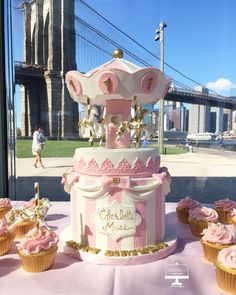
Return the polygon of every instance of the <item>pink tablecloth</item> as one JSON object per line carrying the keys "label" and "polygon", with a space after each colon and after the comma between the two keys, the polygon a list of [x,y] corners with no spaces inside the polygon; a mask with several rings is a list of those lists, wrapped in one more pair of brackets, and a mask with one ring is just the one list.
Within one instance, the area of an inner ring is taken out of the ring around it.
{"label": "pink tablecloth", "polygon": [[[0,295],[26,294],[39,295],[59,294],[108,295],[112,294],[117,295],[142,295],[146,294],[151,295],[159,294],[164,295],[185,295],[194,294],[192,295],[225,294],[217,286],[215,278],[215,271],[213,265],[204,260],[198,239],[193,237],[190,232],[188,225],[178,224],[176,217],[175,208],[176,204],[172,203],[166,203],[166,222],[176,230],[178,237],[178,247],[174,254],[162,260],[147,264],[132,266],[109,266],[90,264],[92,263],[78,261],[64,254],[60,248],[56,258],[55,263],[52,269],[41,273],[28,273],[23,270],[20,263],[15,245],[10,254],[0,257]],[[69,222],[69,202],[53,202],[48,215],[48,223],[55,227],[57,233],[59,234],[63,228],[67,226]],[[189,270],[189,278],[181,281],[182,287],[171,287],[174,280],[165,278],[165,268],[177,263],[187,266]],[[21,202],[14,202],[14,207],[21,205]]]}

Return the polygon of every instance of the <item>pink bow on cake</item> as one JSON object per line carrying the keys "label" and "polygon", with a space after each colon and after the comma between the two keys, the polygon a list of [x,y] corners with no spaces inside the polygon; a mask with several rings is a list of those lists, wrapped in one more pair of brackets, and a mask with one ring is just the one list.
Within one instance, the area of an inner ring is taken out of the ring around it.
{"label": "pink bow on cake", "polygon": [[171,177],[167,168],[165,167],[161,167],[158,174],[153,174],[152,177],[157,180],[160,181],[161,185],[165,179],[169,182],[171,181]]}
{"label": "pink bow on cake", "polygon": [[61,184],[62,183],[63,184],[65,184],[66,181],[68,185],[72,185],[75,182],[79,181],[79,174],[72,169],[74,168],[69,168],[64,174],[62,178]]}
{"label": "pink bow on cake", "polygon": [[110,186],[121,188],[130,188],[130,177],[128,176],[112,177],[114,176],[102,176],[101,179],[101,186],[104,188],[106,188]]}

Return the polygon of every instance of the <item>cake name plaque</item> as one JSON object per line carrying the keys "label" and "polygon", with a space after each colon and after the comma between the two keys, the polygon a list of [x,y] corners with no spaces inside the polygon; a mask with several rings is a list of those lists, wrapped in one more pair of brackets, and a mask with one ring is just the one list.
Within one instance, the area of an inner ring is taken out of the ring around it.
{"label": "cake name plaque", "polygon": [[109,205],[98,207],[95,214],[92,215],[92,220],[95,222],[98,232],[110,236],[115,240],[116,240],[122,237],[134,235],[136,231],[136,227],[141,223],[141,216],[135,212],[135,207],[132,205],[128,205],[120,204],[115,202]]}

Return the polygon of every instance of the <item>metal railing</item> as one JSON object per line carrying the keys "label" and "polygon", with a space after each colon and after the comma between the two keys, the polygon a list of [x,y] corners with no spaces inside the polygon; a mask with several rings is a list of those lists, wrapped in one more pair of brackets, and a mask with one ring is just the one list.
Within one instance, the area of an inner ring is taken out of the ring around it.
{"label": "metal railing", "polygon": [[235,110],[236,108],[236,97],[232,97],[232,96],[229,97],[218,95],[211,93],[207,94],[193,89],[191,90],[179,88],[171,87],[168,92],[165,98],[165,100],[174,101],[178,101],[191,104],[199,104],[208,105]]}
{"label": "metal railing", "polygon": [[192,96],[199,97],[207,99],[211,98],[212,100],[216,100],[224,102],[228,102],[232,103],[236,105],[236,97],[230,97],[219,95],[218,95],[211,93],[207,94],[193,89],[191,91],[187,89],[181,88],[170,87],[169,91],[167,92],[175,94],[182,95]]}

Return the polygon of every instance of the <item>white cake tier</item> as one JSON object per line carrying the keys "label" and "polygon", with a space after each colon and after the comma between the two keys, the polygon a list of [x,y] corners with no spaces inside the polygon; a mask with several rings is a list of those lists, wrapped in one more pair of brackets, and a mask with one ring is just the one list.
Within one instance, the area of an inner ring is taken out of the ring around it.
{"label": "white cake tier", "polygon": [[138,148],[140,149],[132,148],[117,149],[97,148],[78,148],[75,152],[75,160],[74,171],[82,174],[93,175],[115,175],[113,176],[127,175],[137,177],[145,177],[150,176],[154,173],[158,173],[160,166],[160,158],[158,154],[158,149],[154,148]]}
{"label": "white cake tier", "polygon": [[170,178],[168,172],[161,172],[145,178],[134,178],[127,176],[90,176],[76,173],[72,170],[71,173],[64,176],[64,183],[71,197],[71,210],[70,214],[71,218],[70,230],[71,234],[70,240],[83,245],[104,250],[134,250],[147,247],[162,241],[165,233],[165,197],[170,190]]}

